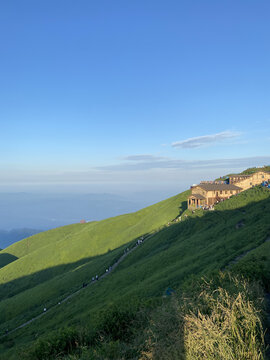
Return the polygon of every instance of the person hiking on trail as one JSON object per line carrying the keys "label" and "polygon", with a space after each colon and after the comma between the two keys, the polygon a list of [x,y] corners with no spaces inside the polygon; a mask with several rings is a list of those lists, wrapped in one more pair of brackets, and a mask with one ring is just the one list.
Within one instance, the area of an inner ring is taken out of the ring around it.
{"label": "person hiking on trail", "polygon": [[106,273],[108,273],[108,271],[110,270],[106,269]]}
{"label": "person hiking on trail", "polygon": [[96,280],[95,279],[95,277],[92,277],[92,281]]}
{"label": "person hiking on trail", "polygon": [[96,275],[96,280],[98,280],[98,275]]}
{"label": "person hiking on trail", "polygon": [[46,312],[47,309],[46,308],[45,306],[43,311]]}

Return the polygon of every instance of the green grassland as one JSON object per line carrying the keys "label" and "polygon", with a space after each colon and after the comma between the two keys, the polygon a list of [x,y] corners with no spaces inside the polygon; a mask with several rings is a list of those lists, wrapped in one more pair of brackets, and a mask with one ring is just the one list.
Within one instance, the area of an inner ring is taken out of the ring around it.
{"label": "green grassland", "polygon": [[262,167],[257,167],[249,168],[243,171],[241,174],[248,175],[255,173],[259,171],[261,171],[270,172],[270,166],[264,166]]}
{"label": "green grassland", "polygon": [[52,230],[38,234],[14,244],[0,252],[1,255],[6,254],[12,255],[18,258],[16,262],[2,269],[0,283],[3,284],[23,276],[25,276],[47,268],[78,261],[84,258],[91,257],[103,254],[110,250],[114,249],[146,233],[151,233],[179,215],[185,210],[186,202],[189,191],[188,191],[137,212],[116,217],[97,222],[93,222],[85,224],[75,224]]}
{"label": "green grassland", "polygon": [[[80,288],[83,282],[89,282],[93,275],[103,273],[105,268],[114,263],[116,259],[120,257],[125,247],[141,235],[148,234],[157,230],[175,218],[185,210],[186,199],[189,193],[188,191],[137,212],[108,219],[103,221],[84,224],[75,224],[39,234],[23,240],[0,252],[0,258],[5,265],[0,270],[0,316],[1,328],[12,328],[40,313],[40,309],[56,304],[69,294]],[[12,260],[8,264],[8,259]]]}
{"label": "green grassland", "polygon": [[[125,246],[130,246],[138,236],[160,230],[125,258],[110,276],[86,288],[65,303],[55,307],[43,317],[1,340],[0,349],[3,359],[16,359],[19,349],[52,332],[65,326],[74,327],[86,326],[95,329],[100,313],[114,304],[120,308],[124,304],[134,301],[159,301],[168,287],[184,293],[193,280],[202,276],[209,276],[219,270],[228,269],[255,279],[262,280],[267,289],[270,281],[270,252],[268,239],[270,235],[270,190],[259,187],[255,187],[217,205],[215,211],[209,212],[199,210],[194,213],[185,210],[185,201],[189,193],[184,193],[136,213],[89,224],[78,224],[41,234],[32,237],[7,249],[3,252],[19,258],[0,269],[2,283],[0,287],[2,299],[0,303],[1,331],[7,328],[11,329],[40,313],[43,306],[50,307],[70,292],[75,291],[82,283],[95,273],[100,273],[121,255]],[[166,223],[185,211],[186,217],[182,222],[174,223],[169,227],[163,227]],[[234,262],[239,256],[239,262]]]}

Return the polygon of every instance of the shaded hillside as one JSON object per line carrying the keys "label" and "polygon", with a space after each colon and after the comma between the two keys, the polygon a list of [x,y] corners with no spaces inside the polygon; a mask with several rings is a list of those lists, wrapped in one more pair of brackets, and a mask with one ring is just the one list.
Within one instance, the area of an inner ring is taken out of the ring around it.
{"label": "shaded hillside", "polygon": [[0,253],[0,268],[1,268],[14,261],[18,259],[16,256],[6,253]]}
{"label": "shaded hillside", "polygon": [[[240,257],[238,264],[243,263],[246,259],[245,254],[249,251],[248,257],[261,252],[264,253],[258,269],[249,272],[250,276],[264,277],[265,286],[269,283],[268,269],[270,268],[270,243],[266,241],[270,235],[270,193],[268,189],[257,187],[240,194],[217,205],[215,212],[204,212],[200,210],[193,214],[187,211],[188,219],[161,230],[128,256],[116,269],[112,274],[102,281],[84,289],[69,301],[54,308],[46,315],[30,325],[9,336],[9,340],[18,346],[27,342],[34,341],[37,336],[41,336],[59,327],[86,324],[94,326],[100,310],[104,309],[112,303],[121,305],[130,299],[160,299],[168,287],[184,289],[195,276],[207,275],[220,269],[224,269]],[[76,270],[59,272],[55,266],[45,270],[53,272],[54,276],[50,276],[41,283],[37,283],[40,273],[26,275],[22,283],[28,283],[32,276],[37,277],[32,286],[27,288],[22,292],[7,298],[0,303],[1,325],[2,332],[7,327],[11,329],[35,315],[40,313],[44,304],[55,305],[63,292],[67,291],[68,287],[76,289],[76,280],[79,287],[85,275],[90,276],[103,270],[124,251],[121,247],[113,251],[89,260],[87,264],[76,264]],[[151,229],[155,207],[143,210],[145,216],[151,213],[151,219],[138,214],[139,223],[130,223],[131,228],[127,231],[126,226],[118,229],[119,237],[123,239],[121,229],[125,235],[130,234],[130,241],[139,234],[138,228],[142,228],[141,222],[149,224]],[[171,220],[179,213],[178,206],[184,198],[180,196],[168,200],[171,206],[175,206],[171,214]],[[12,280],[4,282],[1,287],[6,293],[14,291]],[[161,209],[164,205],[168,214],[167,202],[155,205]],[[100,223],[107,225],[111,224],[112,218]],[[5,267],[14,267],[18,260]],[[7,351],[5,342],[0,349]],[[12,356],[13,351],[8,351],[6,356]],[[85,232],[77,233],[79,239]],[[33,250],[32,255],[38,254],[38,250]],[[71,262],[64,266],[72,266]],[[56,244],[61,243],[59,239]]]}
{"label": "shaded hillside", "polygon": [[7,310],[0,314],[0,318],[2,322],[10,319],[21,314],[26,319],[32,311],[39,311],[45,303],[49,304],[71,292],[94,275],[99,273],[124,252],[122,246],[132,241],[138,237],[156,230],[179,215],[185,208],[188,191],[174,197],[134,213],[108,219],[103,221],[84,224],[76,224],[44,232],[19,242],[0,252],[0,256],[5,254],[19,258],[2,268],[0,272],[0,297],[2,301],[0,305]]}

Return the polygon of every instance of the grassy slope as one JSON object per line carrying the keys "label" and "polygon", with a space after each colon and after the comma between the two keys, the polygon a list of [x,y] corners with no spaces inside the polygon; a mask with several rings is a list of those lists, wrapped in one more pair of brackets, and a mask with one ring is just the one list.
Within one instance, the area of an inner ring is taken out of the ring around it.
{"label": "grassy slope", "polygon": [[[144,297],[144,298],[162,295],[167,287],[181,287],[190,281],[191,276],[210,273],[218,269],[222,269],[238,256],[249,250],[256,248],[247,255],[249,257],[268,246],[269,251],[269,243],[263,243],[270,234],[270,224],[269,220],[270,206],[270,194],[269,190],[256,187],[218,205],[215,212],[198,212],[181,223],[176,224],[159,232],[133,253],[129,255],[113,274],[99,283],[87,288],[69,302],[62,304],[59,309],[55,309],[30,326],[16,332],[16,344],[23,343],[34,340],[35,336],[40,335],[57,328],[59,324],[66,325],[91,322],[100,309],[112,302],[120,302],[125,298]],[[264,253],[264,263],[262,267],[270,268],[270,251]],[[235,226],[240,222],[245,225],[240,228]],[[246,256],[238,263],[246,262]],[[4,343],[1,350],[5,349]],[[8,356],[12,356],[12,350]],[[11,340],[15,338],[15,333]]]}
{"label": "grassy slope", "polygon": [[[0,322],[3,323],[16,317],[17,325],[30,318],[34,314],[38,314],[43,306],[49,306],[56,303],[69,293],[77,289],[85,281],[89,281],[93,275],[103,273],[105,268],[109,266],[123,251],[123,245],[127,244],[142,235],[156,230],[177,216],[184,210],[188,191],[134,213],[107,219],[103,221],[86,224],[76,224],[42,233],[21,241],[0,252],[0,258],[6,256],[18,257],[18,259],[0,269],[0,294],[1,298],[0,309]],[[4,324],[10,328],[11,324]]]}
{"label": "grassy slope", "polygon": [[243,171],[241,174],[247,175],[252,174],[259,171],[263,171],[270,172],[270,166],[268,166],[270,165],[258,168],[257,167],[249,168]]}
{"label": "grassy slope", "polygon": [[23,240],[3,250],[0,254],[7,253],[20,258],[8,268],[2,270],[0,283],[4,283],[10,281],[14,278],[30,274],[48,267],[78,261],[84,257],[100,255],[105,253],[110,249],[114,249],[145,233],[149,233],[165,224],[176,217],[183,210],[181,207],[185,202],[189,192],[188,191],[134,213],[124,215],[97,222],[86,224],[75,224],[56,229],[38,234]]}

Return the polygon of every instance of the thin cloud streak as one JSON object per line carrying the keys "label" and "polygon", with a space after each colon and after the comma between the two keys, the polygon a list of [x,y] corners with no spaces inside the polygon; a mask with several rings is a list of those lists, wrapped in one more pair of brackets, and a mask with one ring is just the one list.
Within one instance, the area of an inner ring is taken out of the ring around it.
{"label": "thin cloud streak", "polygon": [[214,167],[223,168],[228,168],[249,167],[261,165],[268,164],[270,163],[270,156],[260,156],[256,157],[241,158],[229,159],[223,159],[201,160],[192,160],[188,161],[180,159],[175,159],[165,158],[161,160],[157,157],[153,157],[152,161],[124,162],[126,163],[105,166],[96,168],[97,170],[108,171],[142,171],[156,169],[187,169],[210,168]]}
{"label": "thin cloud streak", "polygon": [[153,155],[147,154],[142,154],[140,155],[132,155],[124,157],[123,160],[130,161],[157,161],[167,159],[166,157],[161,157]]}
{"label": "thin cloud streak", "polygon": [[99,167],[94,167],[79,171],[68,170],[64,171],[51,171],[45,172],[20,170],[11,172],[2,171],[0,174],[0,185],[25,183],[42,184],[48,184],[53,183],[64,184],[95,183],[99,184],[104,183],[119,183],[145,181],[146,183],[151,180],[160,183],[170,180],[179,181],[186,176],[192,178],[194,172],[198,173],[204,178],[209,178],[211,172],[221,171],[223,175],[229,172],[239,172],[249,167],[266,165],[270,164],[270,156],[262,156],[241,158],[229,159],[193,160],[188,160],[165,158],[160,160],[159,157],[153,156],[152,161],[148,160],[132,160],[117,164]]}
{"label": "thin cloud streak", "polygon": [[174,142],[172,143],[172,147],[189,148],[197,148],[210,145],[228,140],[230,140],[240,136],[239,132],[226,131],[218,133],[209,135],[206,135],[197,137],[189,138],[185,140]]}

